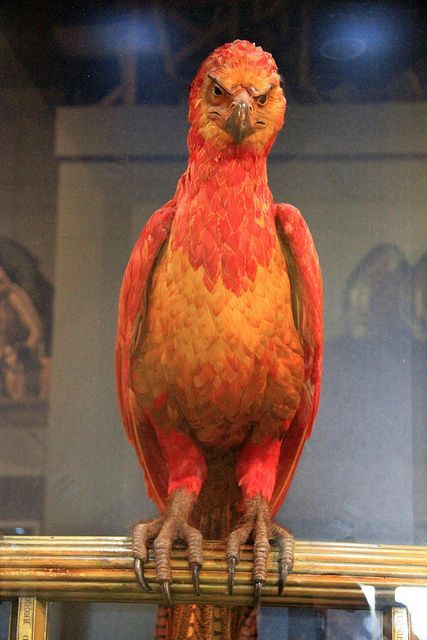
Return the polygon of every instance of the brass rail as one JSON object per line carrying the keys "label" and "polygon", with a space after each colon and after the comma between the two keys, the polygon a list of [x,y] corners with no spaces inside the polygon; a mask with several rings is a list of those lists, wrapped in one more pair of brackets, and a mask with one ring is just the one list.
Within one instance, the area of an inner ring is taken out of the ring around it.
{"label": "brass rail", "polygon": [[[155,580],[154,564],[152,555],[146,569],[146,578],[153,588],[152,594],[144,593],[138,586],[134,574],[129,539],[121,537],[42,537],[6,536],[0,540],[0,599],[10,600],[27,596],[46,601],[134,602],[161,603],[160,589]],[[269,577],[263,590],[262,603],[267,606],[305,606],[364,609],[370,606],[364,594],[374,594],[376,608],[391,606],[395,603],[395,589],[400,586],[427,587],[427,547],[297,541],[294,572],[289,576],[283,596],[277,594],[278,575],[277,552],[272,548],[269,559]],[[217,542],[204,542],[204,564],[200,577],[202,595],[198,597],[193,593],[186,552],[184,548],[175,548],[172,553],[173,582],[171,589],[175,603],[190,603],[196,600],[201,604],[250,605],[253,599],[251,546],[245,547],[236,571],[235,591],[232,596],[227,595],[227,569],[224,557],[224,544]]]}

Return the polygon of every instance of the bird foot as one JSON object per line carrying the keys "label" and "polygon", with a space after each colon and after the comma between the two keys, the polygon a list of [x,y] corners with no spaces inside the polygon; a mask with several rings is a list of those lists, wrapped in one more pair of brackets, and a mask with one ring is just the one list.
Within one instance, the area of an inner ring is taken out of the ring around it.
{"label": "bird foot", "polygon": [[293,535],[285,528],[272,521],[268,503],[260,494],[246,501],[243,515],[239,524],[231,533],[228,538],[226,555],[228,560],[228,590],[231,595],[233,591],[235,568],[240,556],[240,547],[251,537],[254,544],[253,554],[254,568],[253,574],[254,584],[254,608],[259,606],[262,591],[262,587],[266,580],[267,574],[267,563],[271,540],[279,547],[279,573],[278,594],[282,595],[288,574],[292,571],[294,559],[294,548],[295,544]]}
{"label": "bird foot", "polygon": [[170,554],[173,542],[178,540],[186,542],[188,549],[188,554],[191,570],[194,590],[196,594],[200,596],[199,575],[203,563],[202,550],[202,534],[196,529],[190,526],[187,520],[195,501],[195,496],[184,489],[178,489],[171,496],[168,504],[164,513],[158,517],[151,520],[138,522],[133,528],[132,537],[132,550],[135,561],[134,567],[137,580],[144,591],[150,592],[151,588],[147,582],[144,573],[144,567],[148,559],[148,552],[147,545],[149,541],[154,540],[153,545],[157,580],[160,584],[165,605],[169,607],[173,606],[170,588],[172,580]]}

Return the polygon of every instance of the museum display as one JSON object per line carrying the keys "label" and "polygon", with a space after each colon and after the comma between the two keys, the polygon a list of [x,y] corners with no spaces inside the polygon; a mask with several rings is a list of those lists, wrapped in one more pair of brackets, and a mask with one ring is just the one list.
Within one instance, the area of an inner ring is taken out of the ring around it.
{"label": "museum display", "polygon": [[[0,640],[133,640],[137,638],[243,640],[427,640],[427,393],[426,97],[424,3],[234,1],[51,3],[31,1],[4,4],[0,11],[0,164]],[[307,228],[314,239],[323,281],[323,337],[321,341],[318,269]],[[118,298],[134,243],[123,292],[119,341],[117,337]],[[118,403],[114,360],[117,343],[121,399]]]}
{"label": "museum display", "polygon": [[234,574],[242,543],[254,541],[254,609],[215,607],[210,609],[175,607],[173,613],[163,607],[158,618],[159,629],[170,628],[171,637],[187,637],[179,627],[222,629],[223,638],[256,632],[256,610],[266,577],[269,542],[275,540],[280,553],[279,595],[283,590],[287,575],[292,569],[294,541],[290,531],[271,520],[287,493],[305,442],[310,434],[319,401],[322,354],[322,284],[318,259],[310,233],[299,211],[289,204],[275,204],[267,182],[266,158],[283,123],[286,103],[273,56],[247,41],[237,40],[216,49],[201,66],[190,88],[189,164],[172,199],[154,214],[143,230],[131,256],[121,288],[117,345],[117,379],[122,417],[145,474],[148,492],[163,513],[157,519],[136,523],[132,535],[135,570],[142,589],[151,590],[144,575],[148,541],[153,540],[157,575],[167,607],[174,603],[169,552],[175,540],[186,541],[196,600],[200,589],[200,572],[203,565],[202,538],[227,538],[228,588],[232,594]]}

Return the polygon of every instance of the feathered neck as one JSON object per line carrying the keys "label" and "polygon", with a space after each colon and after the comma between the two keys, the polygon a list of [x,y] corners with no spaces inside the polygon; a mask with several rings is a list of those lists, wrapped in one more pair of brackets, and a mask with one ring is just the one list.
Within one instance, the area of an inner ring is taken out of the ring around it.
{"label": "feathered neck", "polygon": [[187,254],[193,269],[204,268],[204,284],[211,291],[220,278],[226,287],[238,295],[246,291],[255,278],[259,264],[266,266],[270,260],[275,240],[274,212],[272,196],[267,182],[266,155],[259,155],[234,145],[222,150],[209,143],[199,140],[190,130],[189,141],[190,158],[187,169],[180,181],[176,195],[177,210],[171,232],[171,243],[172,251],[182,247]]}

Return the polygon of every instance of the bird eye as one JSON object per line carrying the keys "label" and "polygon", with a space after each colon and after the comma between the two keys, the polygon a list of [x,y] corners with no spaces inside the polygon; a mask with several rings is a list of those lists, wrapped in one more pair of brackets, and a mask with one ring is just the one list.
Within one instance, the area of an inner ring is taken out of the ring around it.
{"label": "bird eye", "polygon": [[222,95],[223,95],[224,92],[223,91],[219,85],[215,84],[213,87],[212,91],[213,95],[218,97]]}
{"label": "bird eye", "polygon": [[258,104],[262,106],[266,104],[268,96],[268,93],[265,93],[265,94],[258,96],[257,101]]}

